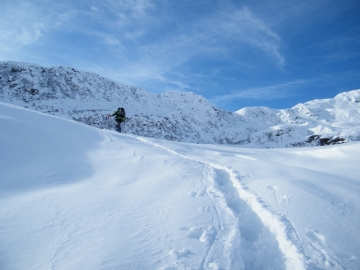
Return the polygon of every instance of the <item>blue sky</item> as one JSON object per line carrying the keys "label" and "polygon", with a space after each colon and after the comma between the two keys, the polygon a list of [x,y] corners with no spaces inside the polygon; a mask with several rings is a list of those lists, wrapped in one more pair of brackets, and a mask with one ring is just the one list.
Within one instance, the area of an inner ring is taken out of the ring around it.
{"label": "blue sky", "polygon": [[360,89],[360,1],[354,0],[251,1],[209,0],[104,0],[100,1],[86,0],[57,1],[49,0],[1,0],[0,5],[0,61],[15,61],[28,62],[46,66],[70,66],[83,71],[91,71],[128,85],[140,87],[148,91],[159,93],[170,91],[194,92],[205,97],[214,105],[222,109],[233,111],[249,106],[264,106],[281,109],[289,108],[299,103],[315,99],[330,98],[341,92]]}

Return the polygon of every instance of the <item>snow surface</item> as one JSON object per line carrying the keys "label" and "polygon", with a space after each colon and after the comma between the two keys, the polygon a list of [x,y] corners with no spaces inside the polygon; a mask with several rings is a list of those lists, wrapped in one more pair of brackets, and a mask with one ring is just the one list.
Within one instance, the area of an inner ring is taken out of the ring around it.
{"label": "snow surface", "polygon": [[163,141],[98,129],[73,121],[47,115],[0,102],[0,269],[179,269],[360,269],[360,155],[360,143],[307,148],[277,149],[256,149],[219,145],[201,145]]}

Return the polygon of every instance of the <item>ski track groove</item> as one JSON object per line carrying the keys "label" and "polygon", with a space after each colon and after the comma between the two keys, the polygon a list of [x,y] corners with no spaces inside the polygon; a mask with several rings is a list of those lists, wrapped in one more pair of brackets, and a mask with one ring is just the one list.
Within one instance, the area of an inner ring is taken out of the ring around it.
{"label": "ski track groove", "polygon": [[[144,143],[164,150],[176,156],[197,162],[197,164],[202,163],[210,166],[214,169],[225,171],[229,175],[229,179],[234,187],[237,191],[240,199],[246,202],[260,219],[264,226],[268,228],[275,236],[279,246],[279,248],[285,259],[285,263],[286,269],[306,269],[306,259],[305,259],[301,241],[296,231],[289,220],[284,216],[274,211],[258,196],[250,192],[248,188],[242,181],[239,173],[230,167],[203,160],[198,160],[192,157],[181,154],[167,147],[161,145],[145,138],[131,135],[125,135],[127,136],[131,136]],[[211,247],[211,245],[201,265],[203,269],[206,258],[209,254]],[[213,236],[212,243],[214,243],[216,236]],[[216,212],[218,214],[217,209]],[[220,218],[219,221],[221,223]]]}
{"label": "ski track groove", "polygon": [[[202,170],[202,176],[201,181],[203,184],[205,188],[205,192],[207,196],[211,202],[214,210],[215,211],[218,222],[218,223],[217,227],[221,230],[223,230],[223,224],[222,224],[220,216],[218,211],[216,205],[210,195],[208,191],[207,186],[204,181],[204,171],[205,163]],[[199,164],[200,163],[196,161],[197,164],[200,168]]]}
{"label": "ski track groove", "polygon": [[[217,208],[208,191],[207,186],[204,181],[204,174],[205,164],[203,164],[201,174],[201,181],[205,188],[205,191],[206,195],[210,201],[211,203],[217,218],[217,226],[218,230],[215,230],[215,232],[212,237],[208,247],[206,249],[205,254],[200,263],[200,265],[199,270],[203,270],[208,257],[217,236],[219,230],[223,230],[223,225]],[[198,167],[200,168],[199,162],[195,161]],[[215,223],[213,217],[213,224]]]}

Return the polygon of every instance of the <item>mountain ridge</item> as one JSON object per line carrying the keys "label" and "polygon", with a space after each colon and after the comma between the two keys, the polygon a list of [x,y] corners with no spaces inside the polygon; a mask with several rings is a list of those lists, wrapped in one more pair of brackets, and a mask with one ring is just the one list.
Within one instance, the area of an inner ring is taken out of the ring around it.
{"label": "mountain ridge", "polygon": [[0,99],[4,102],[71,119],[101,128],[114,129],[114,121],[107,119],[107,115],[112,112],[118,107],[125,107],[128,118],[124,128],[127,133],[154,138],[181,142],[240,145],[244,147],[257,147],[264,148],[310,146],[334,144],[360,140],[360,89],[338,94],[332,99],[315,100],[297,104],[293,108],[279,110],[265,107],[251,107],[243,108],[235,112],[228,112],[214,107],[203,97],[193,93],[171,92],[160,94],[151,93],[140,88],[128,86],[111,80],[91,72],[82,72],[70,67],[51,67],[47,68],[33,64],[13,62],[0,62]]}

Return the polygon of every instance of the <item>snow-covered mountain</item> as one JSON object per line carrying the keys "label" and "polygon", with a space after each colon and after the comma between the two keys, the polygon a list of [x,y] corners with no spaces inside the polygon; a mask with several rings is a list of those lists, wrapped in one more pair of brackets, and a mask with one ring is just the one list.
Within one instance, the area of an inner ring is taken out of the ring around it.
{"label": "snow-covered mountain", "polygon": [[114,122],[105,117],[119,107],[125,107],[128,118],[124,128],[126,133],[179,142],[229,144],[241,145],[245,147],[284,147],[326,145],[360,140],[360,89],[339,94],[334,99],[317,100],[297,105],[290,109],[278,110],[264,107],[244,108],[234,113],[221,110],[208,103],[206,99],[193,93],[168,92],[160,95],[146,91],[142,89],[121,84],[93,73],[81,72],[69,67],[58,67],[46,68],[31,64],[11,62],[0,62],[0,100],[9,103],[86,123],[93,126],[110,129],[114,129]]}

